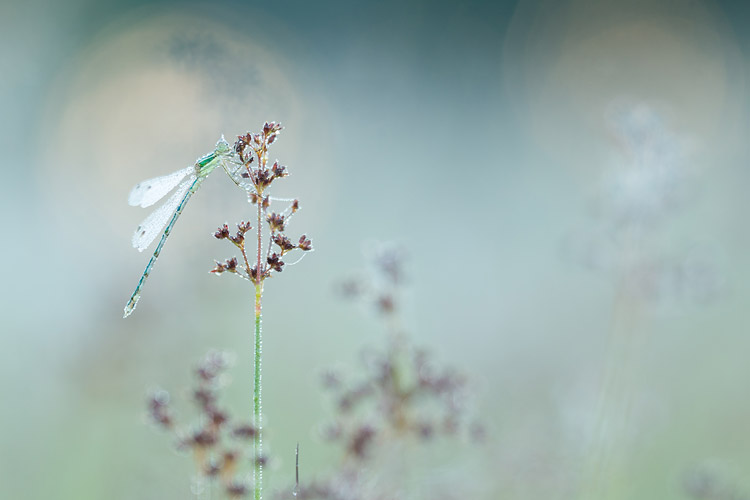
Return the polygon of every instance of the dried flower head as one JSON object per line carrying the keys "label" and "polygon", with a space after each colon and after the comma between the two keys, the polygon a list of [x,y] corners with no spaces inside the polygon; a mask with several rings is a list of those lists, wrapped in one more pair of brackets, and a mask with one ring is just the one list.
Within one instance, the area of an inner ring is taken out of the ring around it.
{"label": "dried flower head", "polygon": [[220,393],[225,384],[225,374],[230,365],[229,356],[224,352],[211,351],[203,358],[194,371],[194,385],[190,392],[197,414],[194,423],[185,425],[178,423],[169,408],[169,396],[166,391],[158,390],[149,396],[148,407],[150,417],[160,428],[172,433],[180,449],[192,452],[196,463],[196,472],[200,478],[210,481],[219,481],[230,498],[244,498],[250,490],[247,484],[237,479],[240,467],[250,465],[249,457],[240,451],[246,449],[246,441],[253,438],[257,432],[251,424],[235,419],[227,409],[223,408],[220,402]]}
{"label": "dried flower head", "polygon": [[228,228],[227,224],[225,224],[219,228],[214,234],[215,238],[219,239],[223,239],[229,237],[230,234]]}
{"label": "dried flower head", "polygon": [[[233,148],[242,163],[243,173],[234,181],[247,189],[249,202],[256,206],[256,237],[252,239],[256,249],[247,249],[248,233],[252,228],[249,223],[241,222],[238,226],[238,232],[234,235],[230,234],[227,225],[221,226],[215,236],[219,239],[228,239],[241,251],[244,265],[237,262],[217,263],[211,272],[217,275],[229,271],[258,285],[274,273],[281,272],[287,263],[281,258],[297,249],[307,252],[312,250],[312,241],[304,235],[299,239],[299,243],[295,245],[285,232],[291,216],[299,211],[299,201],[295,198],[283,212],[269,212],[273,198],[266,192],[276,179],[287,177],[289,173],[287,167],[275,160],[269,168],[267,156],[268,148],[276,139],[282,128],[277,122],[265,122],[261,133],[249,133],[239,136]],[[264,221],[269,231],[267,243],[261,245],[261,225]],[[278,248],[278,251],[272,251],[272,247]]]}
{"label": "dried flower head", "polygon": [[388,326],[387,342],[385,349],[367,350],[360,365],[365,370],[351,381],[331,369],[324,373],[324,386],[333,397],[335,416],[323,427],[325,439],[338,444],[342,453],[342,464],[328,480],[323,482],[304,483],[296,489],[299,498],[340,499],[357,499],[404,498],[393,481],[378,479],[376,469],[403,451],[403,442],[410,441],[416,445],[441,438],[461,436],[483,438],[478,424],[470,423],[466,403],[469,381],[457,371],[439,366],[424,349],[413,348],[396,325],[395,316],[398,310],[399,289],[403,283],[404,253],[392,245],[370,246],[374,253],[372,279],[348,281],[348,296],[375,302]]}

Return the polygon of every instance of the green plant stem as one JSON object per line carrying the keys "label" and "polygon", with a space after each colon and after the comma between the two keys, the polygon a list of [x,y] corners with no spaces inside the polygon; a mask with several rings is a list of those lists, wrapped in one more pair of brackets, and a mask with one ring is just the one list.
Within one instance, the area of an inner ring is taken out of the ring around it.
{"label": "green plant stem", "polygon": [[255,335],[254,358],[254,390],[253,407],[254,425],[256,429],[256,434],[254,442],[254,496],[255,500],[262,500],[262,398],[262,374],[261,370],[262,366],[262,324],[261,311],[262,283],[258,283],[255,288]]}
{"label": "green plant stem", "polygon": [[[257,204],[257,250],[255,292],[255,335],[254,358],[254,404],[253,413],[256,436],[254,443],[254,500],[262,500],[262,471],[263,467],[262,460],[262,374],[262,320],[261,316],[262,308],[263,274],[262,269],[262,217],[263,213],[262,204],[262,193],[258,192],[259,198]],[[262,159],[259,154],[259,166]]]}

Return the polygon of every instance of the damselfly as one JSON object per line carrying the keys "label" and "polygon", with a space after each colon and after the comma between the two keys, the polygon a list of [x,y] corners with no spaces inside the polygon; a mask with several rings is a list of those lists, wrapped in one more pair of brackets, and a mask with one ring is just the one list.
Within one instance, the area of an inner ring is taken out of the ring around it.
{"label": "damselfly", "polygon": [[174,192],[165,203],[147,217],[137,228],[132,238],[132,245],[140,251],[145,250],[164,228],[161,238],[139,281],[137,286],[125,307],[123,317],[130,315],[134,310],[140,297],[141,290],[178,218],[181,214],[190,198],[198,189],[204,180],[217,166],[221,165],[234,182],[239,185],[237,172],[240,165],[235,159],[236,155],[228,143],[222,137],[217,143],[214,151],[198,159],[193,165],[167,175],[140,182],[130,192],[128,203],[132,206],[148,207],[155,203],[177,187]]}

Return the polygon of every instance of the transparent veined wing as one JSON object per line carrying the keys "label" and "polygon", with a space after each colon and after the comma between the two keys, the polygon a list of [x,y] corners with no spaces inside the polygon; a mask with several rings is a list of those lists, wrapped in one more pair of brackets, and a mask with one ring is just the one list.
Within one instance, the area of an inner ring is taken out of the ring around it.
{"label": "transparent veined wing", "polygon": [[139,225],[134,234],[132,240],[133,247],[141,251],[145,250],[151,243],[161,232],[164,227],[171,218],[195,180],[196,176],[192,175],[180,185],[167,201],[153,212]]}
{"label": "transparent veined wing", "polygon": [[190,166],[170,174],[146,180],[139,183],[132,189],[129,195],[128,200],[129,205],[134,206],[147,207],[152,205],[162,198],[183,180],[187,176],[195,171],[195,166]]}

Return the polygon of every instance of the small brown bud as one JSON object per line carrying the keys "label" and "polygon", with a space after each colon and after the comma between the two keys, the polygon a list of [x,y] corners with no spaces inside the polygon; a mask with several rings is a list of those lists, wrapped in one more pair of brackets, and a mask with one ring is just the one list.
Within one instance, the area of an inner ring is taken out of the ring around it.
{"label": "small brown bud", "polygon": [[215,395],[211,390],[204,388],[194,390],[193,397],[198,404],[203,408],[207,408],[211,406],[215,400]]}
{"label": "small brown bud", "polygon": [[278,233],[273,235],[273,242],[281,249],[282,255],[287,252],[295,248],[295,246],[287,237],[280,233]]}
{"label": "small brown bud", "polygon": [[165,428],[169,428],[173,425],[172,417],[170,413],[168,405],[169,399],[169,394],[165,391],[158,391],[150,396],[148,403],[151,417],[153,421]]}
{"label": "small brown bud", "polygon": [[228,450],[223,453],[223,461],[226,463],[235,463],[238,457],[238,452],[232,450]]}
{"label": "small brown bud", "polygon": [[272,169],[273,176],[277,178],[282,177],[288,176],[288,173],[286,171],[286,167],[282,165],[279,165],[277,161],[273,165],[271,171]]}
{"label": "small brown bud", "polygon": [[219,427],[223,424],[228,420],[228,416],[223,412],[214,408],[209,408],[209,414],[212,424]]}
{"label": "small brown bud", "polygon": [[226,270],[230,272],[236,272],[236,270],[238,263],[237,259],[233,257],[232,259],[227,260],[225,266],[226,266]]}
{"label": "small brown bud", "polygon": [[375,436],[375,429],[367,425],[362,425],[354,434],[349,444],[349,451],[358,458],[364,458],[366,455],[370,444]]}
{"label": "small brown bud", "polygon": [[223,239],[229,237],[229,232],[227,224],[222,225],[224,226],[219,227],[219,229],[214,234],[215,238],[219,239]]}
{"label": "small brown bud", "polygon": [[229,497],[233,499],[238,498],[242,498],[246,497],[249,493],[249,487],[242,483],[238,482],[234,482],[226,486],[226,492]]}
{"label": "small brown bud", "polygon": [[235,152],[239,155],[241,161],[244,163],[244,150],[247,144],[244,140],[243,136],[238,136],[238,140],[235,143],[234,148]]}
{"label": "small brown bud", "polygon": [[306,251],[312,250],[312,245],[311,240],[306,237],[306,235],[302,235],[299,240],[298,246],[301,250]]}
{"label": "small brown bud", "polygon": [[240,439],[250,439],[254,438],[257,432],[255,428],[249,424],[242,424],[235,427],[232,431],[232,435]]}
{"label": "small brown bud", "polygon": [[244,232],[240,231],[238,231],[235,236],[229,236],[229,240],[237,246],[242,247],[245,238],[244,237]]}
{"label": "small brown bud", "polygon": [[266,168],[261,168],[253,172],[252,181],[261,191],[270,185],[274,178],[270,171]]}
{"label": "small brown bud", "polygon": [[267,258],[267,262],[270,267],[277,272],[281,272],[284,265],[286,264],[281,260],[279,254],[274,253]]}
{"label": "small brown bud", "polygon": [[211,447],[217,443],[217,438],[216,434],[207,430],[203,429],[194,433],[191,438],[191,443],[196,446],[204,448]]}
{"label": "small brown bud", "polygon": [[282,215],[274,213],[270,213],[266,219],[270,227],[271,231],[275,232],[280,231],[278,232],[284,231],[285,217]]}
{"label": "small brown bud", "polygon": [[378,308],[380,312],[388,314],[393,312],[395,309],[395,303],[392,296],[385,294],[378,298],[377,302]]}

